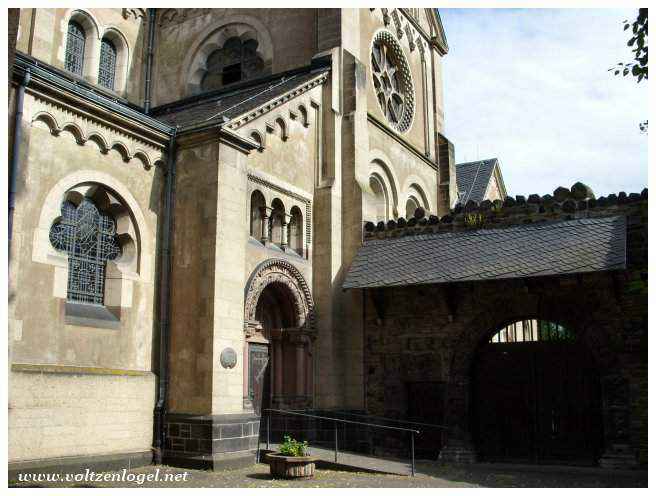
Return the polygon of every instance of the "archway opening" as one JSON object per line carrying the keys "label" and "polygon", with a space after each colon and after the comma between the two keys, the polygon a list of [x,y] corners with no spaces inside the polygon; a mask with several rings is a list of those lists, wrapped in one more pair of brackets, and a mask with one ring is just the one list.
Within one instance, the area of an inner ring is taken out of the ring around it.
{"label": "archway opening", "polygon": [[418,201],[415,197],[411,196],[407,199],[406,204],[406,219],[410,219],[414,216],[416,209],[420,206]]}
{"label": "archway opening", "polygon": [[370,214],[376,223],[381,221],[385,222],[389,219],[388,204],[388,198],[387,191],[383,182],[377,175],[371,175],[369,181],[369,185],[373,193],[373,197],[370,206]]}
{"label": "archway opening", "polygon": [[557,323],[539,319],[530,318],[513,322],[493,332],[478,348],[473,365],[473,389],[472,432],[477,451],[482,460],[511,462],[596,464],[603,447],[603,435],[599,370],[589,349],[572,329]]}
{"label": "archway opening", "polygon": [[265,408],[301,409],[311,407],[313,385],[311,340],[308,331],[310,302],[299,289],[305,286],[302,276],[284,261],[265,264],[261,269],[256,271],[247,291],[246,315],[247,329],[245,356],[245,400],[258,415]]}

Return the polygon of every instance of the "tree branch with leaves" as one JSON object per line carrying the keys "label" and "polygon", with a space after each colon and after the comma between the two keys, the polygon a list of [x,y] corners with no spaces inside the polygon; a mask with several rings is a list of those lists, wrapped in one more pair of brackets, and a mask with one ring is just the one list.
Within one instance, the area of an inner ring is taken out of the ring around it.
{"label": "tree branch with leaves", "polygon": [[[640,8],[636,19],[632,24],[627,20],[624,21],[624,30],[632,29],[631,37],[626,45],[633,48],[634,58],[631,62],[625,63],[618,63],[616,67],[610,68],[609,71],[613,71],[615,75],[619,75],[626,76],[630,75],[636,78],[639,84],[643,79],[648,80],[648,8]],[[648,121],[640,122],[640,130],[647,133],[648,127]]]}

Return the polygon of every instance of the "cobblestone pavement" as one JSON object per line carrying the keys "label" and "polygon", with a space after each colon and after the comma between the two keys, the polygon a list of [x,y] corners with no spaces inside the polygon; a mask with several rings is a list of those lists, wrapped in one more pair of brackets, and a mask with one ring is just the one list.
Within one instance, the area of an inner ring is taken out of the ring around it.
{"label": "cobblestone pavement", "polygon": [[[147,481],[141,487],[293,487],[419,487],[615,487],[647,487],[647,472],[643,471],[633,473],[565,468],[495,467],[491,465],[454,466],[425,462],[417,462],[418,473],[415,477],[352,471],[317,469],[314,479],[304,480],[275,480],[270,477],[268,465],[258,464],[242,469],[212,472],[199,470],[187,470],[186,482]],[[66,484],[45,483],[39,484],[9,484],[15,487],[139,487],[136,482],[93,482]],[[165,474],[181,474],[186,470],[165,466],[157,467],[149,466],[131,470],[127,472],[134,475],[155,473],[159,469],[160,480]]]}

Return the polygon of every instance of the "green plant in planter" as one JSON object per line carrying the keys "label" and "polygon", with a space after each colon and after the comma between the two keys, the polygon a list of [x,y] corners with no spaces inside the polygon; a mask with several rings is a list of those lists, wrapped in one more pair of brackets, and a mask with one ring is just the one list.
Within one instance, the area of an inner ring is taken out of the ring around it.
{"label": "green plant in planter", "polygon": [[308,445],[307,441],[300,442],[294,439],[287,435],[284,435],[284,442],[280,446],[279,453],[286,456],[300,457],[309,455]]}

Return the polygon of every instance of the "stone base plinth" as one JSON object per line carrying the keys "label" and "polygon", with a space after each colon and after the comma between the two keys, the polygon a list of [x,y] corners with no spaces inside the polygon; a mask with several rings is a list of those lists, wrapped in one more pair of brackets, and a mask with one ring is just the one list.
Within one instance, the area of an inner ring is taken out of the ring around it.
{"label": "stone base plinth", "polygon": [[94,472],[119,471],[123,469],[130,469],[152,464],[152,451],[143,452],[102,455],[77,456],[8,462],[8,478],[10,482],[19,480],[21,474],[31,476],[38,474],[83,474],[88,470]]}
{"label": "stone base plinth", "polygon": [[216,469],[237,468],[254,464],[259,437],[260,419],[257,415],[246,413],[247,414],[210,415],[168,414],[165,420],[166,435],[165,448],[163,452],[163,463],[174,466],[189,468]]}

